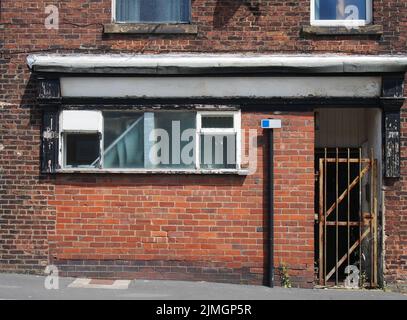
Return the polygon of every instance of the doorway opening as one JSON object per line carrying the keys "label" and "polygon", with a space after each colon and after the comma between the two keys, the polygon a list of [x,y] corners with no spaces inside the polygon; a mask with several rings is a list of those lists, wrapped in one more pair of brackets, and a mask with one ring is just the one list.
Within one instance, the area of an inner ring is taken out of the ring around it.
{"label": "doorway opening", "polygon": [[357,281],[357,287],[375,287],[380,283],[381,257],[380,251],[381,247],[381,180],[377,178],[381,176],[381,111],[377,109],[321,109],[316,111],[316,139],[315,162],[316,181],[315,188],[315,255],[316,279],[318,284],[324,286],[340,286],[345,285],[345,280]]}

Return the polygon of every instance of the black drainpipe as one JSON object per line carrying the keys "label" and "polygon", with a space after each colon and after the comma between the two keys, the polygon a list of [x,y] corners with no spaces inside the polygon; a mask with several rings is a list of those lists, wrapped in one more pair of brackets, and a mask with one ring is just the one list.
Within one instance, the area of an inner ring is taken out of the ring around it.
{"label": "black drainpipe", "polygon": [[268,277],[269,287],[274,288],[274,138],[273,129],[268,129],[269,135],[269,154],[268,177],[268,185],[269,189],[268,200],[268,217],[267,215],[268,227],[267,243],[268,249]]}

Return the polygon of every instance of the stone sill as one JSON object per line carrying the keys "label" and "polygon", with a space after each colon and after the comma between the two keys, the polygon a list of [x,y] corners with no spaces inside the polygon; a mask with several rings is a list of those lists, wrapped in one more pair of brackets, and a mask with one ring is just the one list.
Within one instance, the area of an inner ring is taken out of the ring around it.
{"label": "stone sill", "polygon": [[198,34],[198,29],[197,25],[189,24],[174,24],[166,23],[162,24],[142,23],[112,23],[104,25],[104,33],[107,34]]}
{"label": "stone sill", "polygon": [[189,174],[194,175],[238,175],[245,176],[249,175],[249,169],[229,169],[207,170],[188,170],[166,169],[157,169],[153,170],[143,169],[103,169],[71,168],[65,168],[63,169],[58,169],[55,173],[62,174],[125,174],[175,174],[180,175],[184,174],[189,175]]}
{"label": "stone sill", "polygon": [[319,26],[303,26],[301,32],[305,35],[329,36],[348,35],[360,35],[381,36],[383,33],[383,26],[379,25],[368,25],[366,26],[362,26],[357,28],[349,29],[345,27],[341,27]]}

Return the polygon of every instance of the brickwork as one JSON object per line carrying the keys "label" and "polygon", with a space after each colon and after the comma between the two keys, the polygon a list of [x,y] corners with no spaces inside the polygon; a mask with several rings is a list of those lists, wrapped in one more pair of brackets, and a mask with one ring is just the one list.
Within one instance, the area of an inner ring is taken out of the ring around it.
{"label": "brickwork", "polygon": [[[87,260],[99,261],[99,268],[89,270],[98,273],[100,277],[117,276],[127,276],[131,269],[139,277],[149,277],[151,269],[160,271],[155,277],[183,279],[186,272],[188,276],[206,281],[209,274],[215,273],[214,278],[224,281],[238,280],[242,282],[261,283],[264,271],[265,178],[264,145],[258,145],[258,173],[246,177],[224,175],[202,176],[144,176],[80,175],[58,176],[55,185],[55,200],[49,202],[56,210],[56,234],[52,239],[55,243],[54,262],[69,260],[68,274],[76,274],[88,264]],[[313,279],[313,159],[314,139],[313,114],[298,116],[285,116],[282,131],[276,131],[275,185],[276,241],[276,267],[286,264],[292,268],[292,276],[296,281],[309,286]],[[266,114],[243,113],[243,127],[254,129]],[[117,267],[107,262],[121,259],[128,268]],[[258,130],[259,139],[263,139],[263,133]],[[179,266],[173,265],[177,261],[181,262]],[[74,267],[75,259],[80,264]]]}
{"label": "brickwork", "polygon": [[[306,53],[389,54],[406,53],[407,35],[407,2],[398,0],[374,0],[374,23],[383,26],[383,36],[371,35],[323,36],[301,35],[301,27],[309,25],[309,0],[277,1],[193,0],[192,20],[198,27],[198,35],[103,35],[103,24],[111,21],[111,0],[81,1],[77,0],[55,1],[60,13],[60,30],[48,30],[44,27],[45,9],[53,1],[1,0],[0,38],[0,269],[4,271],[41,272],[44,265],[51,261],[64,266],[67,273],[96,269],[83,267],[93,264],[100,265],[100,276],[110,276],[117,271],[123,275],[128,271],[154,277],[188,278],[223,281],[260,283],[263,279],[264,251],[264,220],[265,204],[263,146],[259,145],[259,173],[246,178],[238,176],[146,176],[72,175],[47,177],[39,175],[41,111],[36,104],[33,89],[35,84],[26,66],[25,58],[29,52],[132,53],[205,52]],[[307,286],[313,281],[313,114],[286,114],[281,117],[285,121],[282,132],[276,132],[276,266],[286,263],[296,283]],[[405,281],[406,189],[406,115],[403,111],[402,134],[402,179],[389,183],[386,193],[386,271],[388,281]],[[245,127],[255,128],[263,114],[244,113]]]}
{"label": "brickwork", "polygon": [[401,291],[407,292],[407,201],[407,112],[405,104],[402,110],[401,117],[401,179],[389,180],[385,181],[385,209],[384,216],[385,254],[384,252],[385,261],[384,266],[385,280],[388,286]]}

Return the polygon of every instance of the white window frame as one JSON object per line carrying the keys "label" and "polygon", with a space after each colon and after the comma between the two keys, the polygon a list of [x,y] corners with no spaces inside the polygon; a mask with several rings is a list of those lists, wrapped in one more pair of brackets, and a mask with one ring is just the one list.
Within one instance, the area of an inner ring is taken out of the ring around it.
{"label": "white window frame", "polygon": [[[196,134],[196,145],[195,158],[196,165],[198,170],[201,169],[201,159],[200,155],[201,145],[201,134],[236,134],[236,169],[219,169],[224,171],[237,170],[241,170],[241,110],[238,111],[203,111],[197,113]],[[202,116],[216,117],[223,116],[233,116],[233,128],[202,128]]]}
{"label": "white window frame", "polygon": [[324,20],[316,19],[315,16],[315,11],[316,7],[315,2],[317,0],[311,0],[311,4],[310,8],[311,12],[311,25],[316,26],[331,26],[335,27],[342,26],[348,27],[347,26],[355,27],[364,26],[372,23],[373,7],[373,0],[365,0],[366,2],[366,19],[364,20]]}
{"label": "white window frame", "polygon": [[[116,18],[116,0],[112,0],[112,5],[111,12],[112,10],[111,16],[112,14],[112,19],[111,19],[113,23],[123,23],[123,24],[127,23],[138,24],[143,24],[147,22],[145,22],[139,21],[141,22],[132,22],[120,21],[118,22]],[[189,18],[189,23],[191,22],[192,8],[192,2],[193,1],[189,0],[189,9],[190,13]],[[176,22],[173,24],[181,23],[185,24],[185,22]],[[157,22],[158,25],[161,22]]]}
{"label": "white window frame", "polygon": [[[195,150],[195,169],[184,169],[180,168],[174,169],[170,168],[166,169],[159,168],[155,169],[137,168],[138,169],[128,168],[103,168],[104,148],[104,131],[103,110],[97,112],[101,114],[102,118],[102,123],[99,129],[86,130],[82,128],[78,130],[64,130],[62,125],[64,112],[69,110],[61,110],[59,117],[59,135],[60,139],[59,156],[58,162],[60,167],[59,171],[64,172],[76,172],[80,171],[103,172],[133,172],[137,173],[152,172],[160,173],[161,172],[168,172],[205,173],[232,173],[241,170],[241,150],[242,146],[241,135],[241,111],[191,111],[195,116],[196,123]],[[220,134],[236,134],[236,168],[205,169],[201,169],[200,148],[200,136],[205,133]],[[70,167],[66,166],[66,140],[64,136],[67,134],[90,134],[101,133],[100,146],[100,167],[85,166],[81,167]],[[202,116],[233,116],[233,128],[202,128]],[[165,112],[182,112],[179,110],[174,111],[162,111]],[[78,110],[77,112],[90,111],[88,110]],[[144,114],[150,111],[143,111]],[[140,111],[135,111],[135,113],[140,113]]]}
{"label": "white window frame", "polygon": [[[58,161],[59,167],[65,169],[72,169],[66,165],[67,156],[66,147],[66,138],[65,138],[67,134],[100,134],[101,136],[99,148],[100,148],[100,159],[99,163],[102,167],[103,163],[103,148],[104,140],[103,133],[104,129],[103,124],[104,126],[103,116],[101,111],[79,110],[72,111],[68,110],[62,110],[59,115],[59,139],[60,141]],[[72,128],[65,129],[63,125],[64,121],[64,112],[68,112],[66,111],[74,113],[87,112],[89,116],[92,113],[97,114],[100,118],[97,124],[94,122],[94,128],[90,129],[82,128],[79,127],[75,128],[76,124],[73,124]],[[92,169],[97,169],[96,167],[88,166],[84,166],[77,169],[83,170]]]}
{"label": "white window frame", "polygon": [[116,0],[111,0],[111,20],[113,23],[117,23],[116,20]]}

